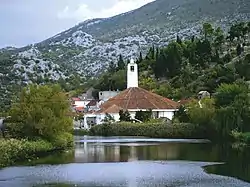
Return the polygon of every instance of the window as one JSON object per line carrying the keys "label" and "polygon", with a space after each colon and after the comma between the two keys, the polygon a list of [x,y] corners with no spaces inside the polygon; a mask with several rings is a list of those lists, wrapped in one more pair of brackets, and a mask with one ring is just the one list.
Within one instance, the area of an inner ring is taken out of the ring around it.
{"label": "window", "polygon": [[130,66],[130,71],[133,72],[134,72],[134,66]]}

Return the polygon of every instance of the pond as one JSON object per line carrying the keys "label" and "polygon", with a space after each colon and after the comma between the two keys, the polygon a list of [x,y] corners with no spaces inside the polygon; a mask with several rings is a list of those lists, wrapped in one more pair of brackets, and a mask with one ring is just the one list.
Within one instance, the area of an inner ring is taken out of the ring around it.
{"label": "pond", "polygon": [[187,140],[165,139],[153,139],[133,137],[83,137],[79,136],[75,138],[75,150],[66,152],[54,154],[47,157],[13,167],[5,168],[0,171],[0,187],[81,187],[97,187],[101,186],[110,187],[150,187],[154,186],[161,187],[217,187],[222,186],[239,187],[250,186],[250,151],[239,151],[233,150],[227,145],[222,146],[213,144],[205,140]]}

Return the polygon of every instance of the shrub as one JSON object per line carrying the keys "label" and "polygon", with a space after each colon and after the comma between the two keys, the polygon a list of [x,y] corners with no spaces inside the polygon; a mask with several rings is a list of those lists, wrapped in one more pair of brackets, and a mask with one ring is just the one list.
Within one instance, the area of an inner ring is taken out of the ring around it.
{"label": "shrub", "polygon": [[63,134],[59,134],[55,136],[52,140],[52,143],[55,149],[63,149],[68,147],[72,147],[73,145],[73,135],[69,133],[61,133]]}
{"label": "shrub", "polygon": [[250,143],[250,132],[243,133],[241,132],[236,131],[238,130],[234,130],[231,132],[232,138],[233,136],[234,141],[239,142],[241,142],[249,145]]}
{"label": "shrub", "polygon": [[76,136],[82,136],[90,134],[89,133],[89,131],[85,129],[74,129],[72,134]]}
{"label": "shrub", "polygon": [[179,124],[171,124],[155,123],[151,124],[147,123],[133,123],[121,122],[123,123],[106,124],[95,126],[90,129],[90,135],[111,136],[143,136],[155,138],[203,138],[206,136],[205,135],[202,131],[197,125],[185,123]]}
{"label": "shrub", "polygon": [[49,152],[53,151],[60,150],[73,146],[73,139],[72,134],[68,133],[62,133],[62,134],[55,136],[51,143],[45,140],[29,141],[25,139],[17,140],[19,139],[9,139],[7,140],[1,139],[0,144],[0,167],[4,167],[6,166],[15,164],[17,162],[29,159],[31,159],[38,156],[43,156]]}
{"label": "shrub", "polygon": [[0,143],[0,151],[1,149],[0,156],[0,167],[2,167],[14,164],[16,162],[27,159],[31,158],[45,152],[53,150],[53,146],[52,144],[48,142],[43,140],[34,141],[20,140],[14,139],[10,139],[8,140],[1,140]]}

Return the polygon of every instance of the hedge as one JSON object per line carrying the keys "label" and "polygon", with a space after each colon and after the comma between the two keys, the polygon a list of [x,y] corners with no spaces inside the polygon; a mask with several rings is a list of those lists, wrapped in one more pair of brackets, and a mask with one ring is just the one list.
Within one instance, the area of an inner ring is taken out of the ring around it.
{"label": "hedge", "polygon": [[167,124],[159,123],[155,124],[143,123],[115,123],[111,124],[108,124],[98,125],[91,128],[89,134],[95,136],[142,136],[154,138],[205,138],[206,136],[202,129],[199,128],[199,126],[192,124],[188,123],[172,124]]}
{"label": "hedge", "polygon": [[74,129],[72,133],[74,136],[80,136],[89,135],[89,131],[85,129]]}

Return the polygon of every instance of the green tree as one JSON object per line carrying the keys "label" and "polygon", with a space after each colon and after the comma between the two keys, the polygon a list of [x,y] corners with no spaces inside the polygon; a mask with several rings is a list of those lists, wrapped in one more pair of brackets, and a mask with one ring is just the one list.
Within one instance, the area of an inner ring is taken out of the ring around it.
{"label": "green tree", "polygon": [[119,58],[117,64],[117,70],[124,70],[125,69],[125,65],[122,55],[119,55]]}
{"label": "green tree", "polygon": [[120,121],[124,121],[128,122],[131,121],[131,117],[129,112],[126,110],[127,111],[120,110],[119,113],[120,118],[119,119]]}
{"label": "green tree", "polygon": [[217,108],[216,120],[217,124],[217,129],[222,135],[227,136],[231,133],[232,130],[237,129],[242,132],[250,129],[249,126],[250,119],[249,104],[249,97],[248,93],[249,93],[248,85],[243,82],[239,81],[233,84],[222,84],[216,91],[215,100],[215,104]]}
{"label": "green tree", "polygon": [[115,73],[117,69],[117,67],[114,62],[110,62],[108,69],[108,72],[113,73]]}
{"label": "green tree", "polygon": [[103,121],[106,123],[110,123],[115,122],[115,120],[113,116],[107,113],[106,113]]}
{"label": "green tree", "polygon": [[149,121],[152,117],[152,110],[145,111],[139,110],[141,111],[137,111],[135,115],[135,119],[137,119],[143,122],[145,122]]}
{"label": "green tree", "polygon": [[67,96],[61,89],[58,85],[46,85],[42,86],[34,85],[30,85],[22,90],[19,98],[16,102],[12,104],[10,111],[11,119],[13,123],[9,126],[14,137],[21,138],[36,139],[40,138],[45,139],[51,141],[57,136],[62,134],[71,132],[73,125],[72,119],[69,115],[70,107]]}
{"label": "green tree", "polygon": [[220,52],[222,49],[222,44],[224,43],[225,39],[224,34],[221,28],[219,26],[215,31],[214,36],[215,34],[214,45],[215,49],[219,50]]}
{"label": "green tree", "polygon": [[182,105],[181,104],[178,110],[175,114],[174,117],[178,119],[180,122],[184,122],[185,123],[190,121],[190,119],[187,113],[186,107]]}
{"label": "green tree", "polygon": [[157,84],[156,80],[152,79],[154,78],[146,77],[140,77],[140,81],[139,83],[140,87],[145,89],[148,90],[152,90],[157,88]]}
{"label": "green tree", "polygon": [[215,116],[215,111],[214,100],[209,98],[205,98],[200,101],[200,102],[197,100],[193,100],[192,102],[188,103],[186,108],[188,117],[189,118],[191,123],[197,124],[201,127],[207,130],[211,130],[214,128],[213,125],[213,120]]}
{"label": "green tree", "polygon": [[236,48],[236,52],[238,56],[240,56],[244,50],[244,49],[239,43]]}
{"label": "green tree", "polygon": [[179,35],[177,35],[177,37],[176,41],[178,44],[182,44],[182,41]]}
{"label": "green tree", "polygon": [[244,36],[247,32],[247,28],[244,22],[239,22],[241,23],[237,23],[231,26],[229,32],[229,38],[231,41],[236,38],[240,39],[240,38],[244,37]]}
{"label": "green tree", "polygon": [[222,84],[216,89],[215,100],[215,105],[218,107],[223,107],[231,105],[235,101],[236,97],[241,96],[239,95],[243,95],[246,97],[248,92],[248,88],[246,84],[242,83],[235,83],[231,84]]}
{"label": "green tree", "polygon": [[214,29],[210,23],[204,23],[203,26],[203,32],[205,40],[209,39],[208,38],[208,37],[212,37],[213,33],[214,33]]}
{"label": "green tree", "polygon": [[250,69],[250,54],[246,55],[246,56],[244,60],[238,60],[240,61],[236,63],[235,66],[236,71],[240,76],[240,77],[245,79],[246,80],[250,80],[250,73],[249,75]]}

